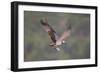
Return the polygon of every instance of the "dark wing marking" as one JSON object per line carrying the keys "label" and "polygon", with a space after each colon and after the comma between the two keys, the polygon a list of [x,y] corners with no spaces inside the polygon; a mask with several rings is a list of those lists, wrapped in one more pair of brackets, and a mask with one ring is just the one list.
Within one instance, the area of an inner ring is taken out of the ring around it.
{"label": "dark wing marking", "polygon": [[55,32],[49,31],[48,32],[48,33],[53,42],[56,43],[56,39],[54,33]]}
{"label": "dark wing marking", "polygon": [[49,35],[51,39],[55,44],[56,42],[55,31],[53,29],[47,22],[45,18],[45,22],[43,19],[40,21],[43,26],[44,30],[47,32],[48,32]]}

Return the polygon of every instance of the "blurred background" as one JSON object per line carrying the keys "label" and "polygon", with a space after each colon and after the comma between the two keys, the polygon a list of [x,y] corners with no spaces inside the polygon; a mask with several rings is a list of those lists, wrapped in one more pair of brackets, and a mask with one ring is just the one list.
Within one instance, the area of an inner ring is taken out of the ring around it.
{"label": "blurred background", "polygon": [[[88,14],[82,14],[70,13],[66,13],[50,12],[44,12],[28,11],[24,11],[24,61],[28,62],[29,61],[42,61],[59,60],[64,60],[81,59],[85,59],[90,58],[90,15]],[[40,22],[41,19],[45,17],[48,19],[48,22],[57,33],[60,37],[64,31],[65,31],[69,24],[73,25],[72,26],[72,32],[69,38],[65,39],[66,43],[60,46],[61,49],[62,50],[58,52],[57,50],[49,46],[50,43],[52,42],[48,35],[48,33],[44,31],[44,30]]]}

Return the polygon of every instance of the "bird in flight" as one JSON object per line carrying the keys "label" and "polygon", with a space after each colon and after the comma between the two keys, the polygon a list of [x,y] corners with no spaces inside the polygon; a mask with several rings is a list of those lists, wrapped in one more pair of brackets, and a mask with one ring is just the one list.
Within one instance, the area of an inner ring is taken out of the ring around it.
{"label": "bird in flight", "polygon": [[71,25],[68,26],[67,30],[65,30],[61,36],[61,37],[58,36],[55,31],[50,25],[47,20],[47,18],[42,18],[44,19],[41,19],[40,23],[41,23],[44,29],[49,35],[50,39],[51,37],[52,43],[50,44],[49,45],[53,47],[58,51],[62,50],[58,47],[61,45],[65,43],[65,41],[64,40],[68,38],[70,36],[71,30],[70,32],[71,28]]}

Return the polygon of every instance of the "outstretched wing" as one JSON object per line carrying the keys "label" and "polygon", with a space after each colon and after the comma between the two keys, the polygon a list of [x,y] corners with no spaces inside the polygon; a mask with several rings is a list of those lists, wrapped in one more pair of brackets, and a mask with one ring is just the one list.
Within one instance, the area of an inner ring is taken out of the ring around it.
{"label": "outstretched wing", "polygon": [[48,23],[46,18],[44,19],[43,19],[40,21],[43,26],[44,30],[48,33],[51,39],[55,44],[56,42],[56,37],[55,33],[56,33],[53,29]]}
{"label": "outstretched wing", "polygon": [[57,42],[62,41],[66,39],[70,36],[71,32],[71,28],[72,28],[70,24],[69,27],[68,26],[66,32],[65,30],[61,37],[57,40]]}
{"label": "outstretched wing", "polygon": [[62,41],[66,39],[70,36],[70,30],[66,31],[64,31],[64,32],[60,38],[59,37],[58,41]]}

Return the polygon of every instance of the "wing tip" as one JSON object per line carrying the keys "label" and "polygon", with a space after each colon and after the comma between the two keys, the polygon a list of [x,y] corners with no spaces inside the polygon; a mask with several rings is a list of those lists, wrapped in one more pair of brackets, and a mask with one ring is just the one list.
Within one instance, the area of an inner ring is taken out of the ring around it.
{"label": "wing tip", "polygon": [[43,17],[40,21],[41,24],[43,25],[47,25],[47,18],[45,17]]}

